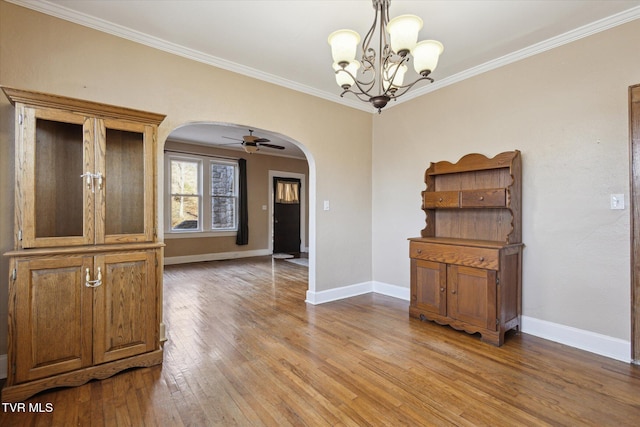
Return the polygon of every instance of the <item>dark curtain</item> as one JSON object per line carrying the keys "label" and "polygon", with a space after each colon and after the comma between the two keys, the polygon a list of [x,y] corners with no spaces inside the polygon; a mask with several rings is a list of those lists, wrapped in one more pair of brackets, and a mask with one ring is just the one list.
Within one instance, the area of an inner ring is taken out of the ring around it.
{"label": "dark curtain", "polygon": [[238,160],[239,172],[239,203],[238,210],[239,218],[236,245],[247,245],[249,237],[248,222],[247,184],[246,169],[246,160],[242,158]]}

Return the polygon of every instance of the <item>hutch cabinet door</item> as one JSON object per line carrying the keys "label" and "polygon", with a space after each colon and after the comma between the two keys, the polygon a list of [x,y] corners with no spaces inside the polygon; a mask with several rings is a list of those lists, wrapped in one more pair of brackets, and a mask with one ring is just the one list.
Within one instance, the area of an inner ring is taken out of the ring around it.
{"label": "hutch cabinet door", "polygon": [[95,273],[100,269],[102,284],[94,288],[94,363],[97,364],[120,359],[157,349],[156,326],[158,322],[156,318],[156,288],[155,271],[156,250],[134,252],[122,252],[99,255],[95,257]]}
{"label": "hutch cabinet door", "polygon": [[449,265],[447,273],[448,279],[448,294],[447,298],[448,316],[475,326],[495,331],[497,327],[497,318],[496,271],[455,265]]}
{"label": "hutch cabinet door", "polygon": [[86,270],[92,267],[92,256],[77,255],[36,259],[21,259],[16,262],[17,275],[14,285],[15,299],[10,297],[10,311],[15,317],[15,322],[10,321],[10,345],[15,346],[15,355],[12,361],[16,369],[14,383],[19,383],[79,369],[91,365],[92,330],[91,317],[92,293],[85,285]]}
{"label": "hutch cabinet door", "polygon": [[62,111],[24,107],[17,113],[23,118],[16,146],[16,174],[18,178],[16,192],[16,206],[22,207],[18,220],[18,226],[22,233],[22,248],[28,248],[92,244],[94,237],[94,202],[91,182],[82,175],[94,169],[93,146],[94,120],[81,115]]}
{"label": "hutch cabinet door", "polygon": [[447,273],[446,264],[416,259],[412,259],[412,276],[411,303],[418,309],[446,316],[447,314],[446,296],[447,282]]}
{"label": "hutch cabinet door", "polygon": [[153,144],[156,132],[152,126],[137,123],[105,119],[97,122],[96,168],[101,174],[96,195],[97,218],[96,243],[120,243],[153,241],[154,223],[154,155]]}

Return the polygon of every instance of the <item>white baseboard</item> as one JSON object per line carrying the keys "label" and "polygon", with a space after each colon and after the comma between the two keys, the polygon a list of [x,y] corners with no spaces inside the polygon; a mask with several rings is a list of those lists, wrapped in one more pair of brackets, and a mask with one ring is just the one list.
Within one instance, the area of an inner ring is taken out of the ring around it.
{"label": "white baseboard", "polygon": [[263,256],[272,254],[269,249],[258,249],[260,250],[236,251],[232,252],[216,253],[203,254],[187,256],[167,257],[164,258],[164,265],[180,264],[198,262],[214,261],[219,260],[235,259],[248,257]]}
{"label": "white baseboard", "polygon": [[408,288],[389,284],[381,282],[373,281],[373,292],[384,295],[408,301],[410,300],[410,289]]}
{"label": "white baseboard", "polygon": [[4,379],[7,378],[7,356],[6,354],[2,354],[1,356],[0,354],[0,379]]}
{"label": "white baseboard", "polygon": [[521,332],[525,333],[573,347],[618,360],[629,363],[631,362],[631,342],[620,339],[593,332],[525,316],[522,316]]}
{"label": "white baseboard", "polygon": [[[528,334],[607,357],[629,363],[631,362],[631,343],[624,340],[588,331],[525,316],[522,316],[521,332]],[[306,302],[316,305],[373,292],[409,301],[410,297],[410,289],[403,287],[375,281],[372,281],[313,293],[308,291]]]}
{"label": "white baseboard", "polygon": [[344,287],[336,288],[324,291],[315,292],[307,291],[306,296],[306,302],[315,305],[352,297],[372,292],[373,291],[372,282],[363,282],[363,283],[346,286]]}

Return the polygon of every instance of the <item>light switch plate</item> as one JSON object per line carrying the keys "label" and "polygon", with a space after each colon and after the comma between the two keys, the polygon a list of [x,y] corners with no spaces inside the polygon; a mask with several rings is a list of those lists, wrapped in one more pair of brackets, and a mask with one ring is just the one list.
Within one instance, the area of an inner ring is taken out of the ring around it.
{"label": "light switch plate", "polygon": [[323,206],[325,211],[331,210],[330,209],[330,205],[329,200],[324,200],[324,204]]}
{"label": "light switch plate", "polygon": [[612,210],[617,209],[625,209],[624,194],[611,194],[611,208]]}

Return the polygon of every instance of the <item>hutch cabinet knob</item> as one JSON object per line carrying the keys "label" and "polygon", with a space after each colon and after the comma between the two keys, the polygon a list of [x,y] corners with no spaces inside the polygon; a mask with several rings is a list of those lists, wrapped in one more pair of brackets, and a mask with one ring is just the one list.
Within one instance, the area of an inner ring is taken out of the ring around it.
{"label": "hutch cabinet knob", "polygon": [[439,202],[442,202],[443,200],[443,199],[441,196],[439,199]]}
{"label": "hutch cabinet knob", "polygon": [[482,263],[485,259],[484,257],[480,257],[479,259]]}
{"label": "hutch cabinet knob", "polygon": [[484,199],[484,196],[480,196],[479,199],[481,201],[485,200]]}
{"label": "hutch cabinet knob", "polygon": [[444,290],[444,287],[441,287],[440,290],[442,292],[444,292],[445,288]]}
{"label": "hutch cabinet knob", "polygon": [[417,253],[420,254],[422,253],[422,250],[421,249],[417,249]]}
{"label": "hutch cabinet knob", "polygon": [[456,290],[454,290],[456,289],[452,290],[452,294],[456,294]]}

